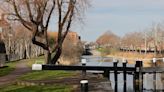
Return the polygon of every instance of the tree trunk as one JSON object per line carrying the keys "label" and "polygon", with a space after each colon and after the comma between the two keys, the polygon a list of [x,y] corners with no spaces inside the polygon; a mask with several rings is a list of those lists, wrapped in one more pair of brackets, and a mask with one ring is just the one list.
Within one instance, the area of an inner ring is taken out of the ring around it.
{"label": "tree trunk", "polygon": [[45,63],[47,64],[51,64],[51,54],[49,50],[45,50]]}
{"label": "tree trunk", "polygon": [[60,46],[57,50],[55,55],[51,61],[51,64],[56,64],[58,59],[60,58],[62,52],[62,48]]}
{"label": "tree trunk", "polygon": [[19,55],[20,58],[18,59],[22,59],[23,53],[23,49],[22,44],[20,44],[20,48]]}
{"label": "tree trunk", "polygon": [[28,41],[27,43],[26,41],[25,44],[26,56],[29,60],[30,57],[29,52],[30,52],[29,45]]}
{"label": "tree trunk", "polygon": [[142,47],[140,45],[140,52],[138,53],[142,54],[142,53],[141,50],[142,52]]}
{"label": "tree trunk", "polygon": [[26,52],[27,52],[25,48],[24,52],[23,59],[27,59],[27,57]]}
{"label": "tree trunk", "polygon": [[157,46],[155,44],[154,54],[155,58],[157,55]]}

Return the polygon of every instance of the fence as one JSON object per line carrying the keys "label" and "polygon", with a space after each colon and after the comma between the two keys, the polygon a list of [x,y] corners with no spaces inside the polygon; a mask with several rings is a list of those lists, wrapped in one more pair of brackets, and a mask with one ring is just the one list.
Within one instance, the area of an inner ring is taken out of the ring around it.
{"label": "fence", "polygon": [[[127,63],[126,61],[122,62],[122,66],[117,66],[118,62],[119,61],[114,60],[113,62],[113,66],[112,67],[104,66],[86,66],[85,63],[87,61],[83,60],[82,61],[82,66],[68,66],[52,65],[44,65],[34,64],[33,66],[33,70],[80,70],[84,72],[82,72],[83,74],[81,75],[85,76],[86,72],[86,70],[87,70],[104,71],[103,76],[109,79],[110,79],[110,74],[113,73],[114,73],[114,80],[115,84],[114,88],[114,92],[118,92],[118,75],[119,73],[123,73],[123,78],[124,82],[123,86],[124,84],[123,92],[127,92],[127,74],[129,74],[133,75],[133,79],[134,89],[135,92],[142,92],[143,90],[143,75],[146,73],[154,73],[154,74],[158,72],[159,73],[164,71],[164,68],[155,68],[155,70],[153,66],[153,68],[144,68],[143,66],[143,62],[141,61],[136,61],[135,67],[127,67]],[[83,85],[81,86],[82,92],[87,92],[89,91],[85,89],[88,88],[88,86],[85,87],[87,88],[83,88],[86,86]],[[156,78],[153,79],[156,80]],[[88,85],[88,84],[86,81],[87,85]],[[155,64],[155,61],[154,62]]]}

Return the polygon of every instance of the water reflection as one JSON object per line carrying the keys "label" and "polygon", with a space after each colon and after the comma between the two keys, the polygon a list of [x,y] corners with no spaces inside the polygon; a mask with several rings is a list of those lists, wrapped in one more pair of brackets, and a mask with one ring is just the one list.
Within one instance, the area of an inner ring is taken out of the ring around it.
{"label": "water reflection", "polygon": [[[134,92],[132,91],[133,89],[133,76],[132,75],[128,75],[127,73],[127,92]],[[123,73],[120,73],[118,76],[118,92],[123,92],[124,83],[123,78]],[[114,78],[114,74],[112,73],[110,77],[111,85],[112,83],[112,87],[114,90],[115,85]]]}
{"label": "water reflection", "polygon": [[150,74],[146,73],[144,76],[144,82],[143,80],[144,85],[143,85],[145,92],[154,92],[155,90],[159,92],[164,92],[164,91],[163,88],[164,90],[164,85],[162,81],[162,74],[160,73],[156,73],[156,82],[154,79],[154,74]]}

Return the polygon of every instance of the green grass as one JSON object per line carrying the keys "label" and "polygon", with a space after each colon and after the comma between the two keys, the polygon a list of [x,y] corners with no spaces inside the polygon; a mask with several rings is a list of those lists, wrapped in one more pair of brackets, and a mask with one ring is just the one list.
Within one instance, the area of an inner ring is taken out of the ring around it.
{"label": "green grass", "polygon": [[97,48],[97,52],[98,50],[101,54],[102,55],[106,55],[111,52],[110,51],[110,50],[106,48]]}
{"label": "green grass", "polygon": [[77,73],[70,71],[60,71],[54,70],[56,71],[48,70],[44,70],[42,71],[33,71],[24,75],[23,75],[20,77],[18,78],[21,80],[44,80],[49,79],[47,80],[54,79],[60,79],[68,77],[76,76],[77,74]]}
{"label": "green grass", "polygon": [[69,85],[66,85],[62,84],[64,85],[52,85],[38,86],[25,86],[11,85],[4,87],[0,87],[0,92],[71,92],[73,89],[73,87]]}
{"label": "green grass", "polygon": [[102,55],[106,55],[118,53],[120,51],[118,49],[114,48],[97,48],[97,51],[101,52]]}
{"label": "green grass", "polygon": [[106,52],[108,50],[105,48],[97,48],[97,52],[98,51],[102,53]]}
{"label": "green grass", "polygon": [[3,76],[7,75],[13,71],[15,69],[16,65],[17,62],[9,62],[11,63],[7,63],[4,65],[9,66],[1,69],[0,70],[0,77]]}

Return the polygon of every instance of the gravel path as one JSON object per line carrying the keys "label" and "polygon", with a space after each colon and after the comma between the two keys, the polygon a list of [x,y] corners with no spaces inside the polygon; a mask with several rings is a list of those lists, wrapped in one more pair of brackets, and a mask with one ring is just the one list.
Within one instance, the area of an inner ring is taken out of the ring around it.
{"label": "gravel path", "polygon": [[8,75],[0,77],[0,86],[8,84],[15,82],[17,77],[19,77],[19,76],[31,71],[31,68],[28,67],[26,63],[26,61],[19,61],[16,66],[16,69],[13,71]]}

